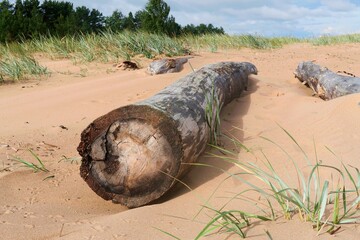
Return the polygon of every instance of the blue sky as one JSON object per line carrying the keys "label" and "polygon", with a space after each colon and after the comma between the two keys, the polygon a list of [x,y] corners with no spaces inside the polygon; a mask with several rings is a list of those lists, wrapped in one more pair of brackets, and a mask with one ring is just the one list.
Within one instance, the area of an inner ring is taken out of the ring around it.
{"label": "blue sky", "polygon": [[[164,0],[171,8],[171,13],[179,24],[184,25],[191,23],[196,25],[202,23],[211,23],[215,26],[222,26],[227,33],[232,34],[256,34],[264,36],[287,36],[304,37],[318,36],[326,34],[337,34],[360,33],[360,0],[220,0]],[[74,6],[84,5],[90,8],[96,8],[105,15],[110,15],[116,8],[126,15],[129,11],[135,12],[138,10],[143,9],[148,0],[73,0]]]}
{"label": "blue sky", "polygon": [[[220,0],[164,0],[171,8],[171,14],[175,17],[176,21],[182,25],[192,23],[196,24],[205,23],[211,23],[216,26],[222,26],[228,34],[257,34],[265,36],[294,36],[298,37],[307,36],[317,36],[327,34],[335,34],[360,33],[360,0]],[[126,14],[130,11],[135,12],[140,9],[143,9],[148,0],[112,0],[108,1],[98,0],[80,0],[72,2],[76,5],[86,5],[91,8],[97,8],[106,15],[111,14],[113,10],[118,9]]]}

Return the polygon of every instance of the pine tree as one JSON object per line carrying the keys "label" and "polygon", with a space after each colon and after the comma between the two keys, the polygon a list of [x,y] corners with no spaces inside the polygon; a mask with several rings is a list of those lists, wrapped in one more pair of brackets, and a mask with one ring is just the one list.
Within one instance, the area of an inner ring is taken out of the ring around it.
{"label": "pine tree", "polygon": [[166,22],[165,25],[165,33],[170,36],[175,36],[180,35],[181,31],[181,26],[177,23],[176,22],[174,17],[172,16],[170,16]]}
{"label": "pine tree", "polygon": [[124,29],[132,31],[137,30],[136,21],[136,20],[133,16],[132,12],[129,12],[128,16],[124,18]]}
{"label": "pine tree", "polygon": [[115,10],[110,17],[106,17],[105,21],[105,25],[107,29],[109,29],[115,32],[124,30],[125,29],[126,19],[120,10]]}
{"label": "pine tree", "polygon": [[67,34],[74,34],[74,24],[75,26],[73,4],[69,2],[61,2],[49,0],[45,0],[41,6],[41,10],[43,14],[43,20],[46,25],[46,32],[52,35],[63,36]]}
{"label": "pine tree", "polygon": [[14,9],[13,23],[14,37],[18,39],[25,36],[26,29],[27,21],[25,21],[24,13],[24,9],[23,4],[21,0],[16,0],[15,6]]}
{"label": "pine tree", "polygon": [[14,38],[12,30],[13,30],[13,20],[14,6],[11,4],[6,0],[7,1],[2,1],[0,4],[0,42],[3,42],[11,40]]}
{"label": "pine tree", "polygon": [[28,18],[28,23],[26,35],[28,37],[35,37],[45,33],[46,29],[46,26],[43,20],[43,16],[40,9],[40,2],[37,0],[26,0],[24,1],[24,5],[26,16],[27,20]]}
{"label": "pine tree", "polygon": [[224,34],[224,29],[215,27],[211,24],[202,24],[195,26],[192,24],[188,25],[183,28],[176,22],[174,17],[170,13],[170,7],[164,0],[149,0],[143,10],[139,10],[133,15],[132,11],[125,17],[120,10],[115,10],[111,16],[105,18],[102,13],[95,9],[91,10],[83,5],[74,9],[72,2],[49,0],[44,0],[41,5],[39,0],[17,0],[12,5],[9,0],[4,0],[0,2],[0,42],[19,40],[32,38],[45,34],[55,35],[61,37],[68,35],[75,35],[81,33],[98,33],[106,28],[116,31],[131,30],[129,31],[141,30],[153,33],[164,34],[171,36],[190,33],[195,35],[211,33]]}
{"label": "pine tree", "polygon": [[96,33],[102,31],[104,28],[104,23],[105,19],[102,13],[96,9],[92,9],[91,11],[88,19],[89,19],[90,32],[94,32]]}
{"label": "pine tree", "polygon": [[140,10],[136,12],[134,18],[134,22],[135,28],[136,30],[145,29],[142,26],[143,17],[144,15],[144,11]]}
{"label": "pine tree", "polygon": [[145,7],[144,12],[143,10],[140,17],[141,19],[141,28],[146,31],[153,33],[166,33],[167,31],[166,26],[167,28],[166,24],[168,21],[169,14],[170,12],[170,8],[167,4],[167,3],[162,0],[149,0]]}

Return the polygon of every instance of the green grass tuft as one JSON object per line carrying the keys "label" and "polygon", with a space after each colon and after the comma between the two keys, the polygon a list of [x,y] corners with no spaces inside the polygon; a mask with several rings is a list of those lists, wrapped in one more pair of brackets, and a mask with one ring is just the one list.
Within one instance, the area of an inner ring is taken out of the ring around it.
{"label": "green grass tuft", "polygon": [[0,82],[11,81],[16,81],[30,78],[31,77],[42,76],[50,74],[46,67],[41,66],[33,57],[24,55],[19,57],[15,56],[6,56],[4,59],[0,60]]}
{"label": "green grass tuft", "polygon": [[[234,138],[230,138],[237,145],[256,158],[260,162],[250,162],[238,161],[237,153],[217,146],[213,146],[222,154],[210,153],[210,156],[215,157],[234,164],[241,171],[236,174],[229,174],[229,178],[236,179],[247,185],[247,189],[235,195],[218,210],[208,207],[202,207],[202,209],[209,209],[215,213],[213,217],[199,233],[195,239],[199,239],[210,234],[219,233],[235,234],[242,238],[246,238],[245,231],[253,220],[268,221],[283,217],[288,220],[297,215],[303,222],[311,222],[314,228],[319,234],[325,231],[331,234],[336,233],[343,224],[352,224],[360,222],[360,198],[359,194],[360,182],[360,174],[357,168],[347,166],[340,160],[341,166],[337,167],[325,164],[318,160],[316,147],[314,143],[315,153],[315,163],[311,164],[311,160],[301,146],[289,132],[282,128],[284,132],[295,145],[308,162],[310,172],[307,176],[299,167],[291,155],[275,141],[262,137],[264,141],[268,142],[285,154],[287,159],[294,167],[298,181],[297,186],[284,179],[271,163],[271,159],[261,149],[259,157],[257,152],[252,151]],[[226,210],[229,203],[236,200],[255,206],[262,214],[245,212],[241,210]],[[328,180],[320,174],[322,169],[329,169],[339,179],[336,186],[332,187],[334,179]],[[257,199],[250,199],[245,195],[250,191],[256,192],[261,197]],[[347,181],[351,183],[351,189],[346,185]],[[267,232],[268,239],[273,239]],[[331,153],[335,154],[328,148]]]}
{"label": "green grass tuft", "polygon": [[315,45],[330,45],[348,43],[360,43],[360,34],[345,34],[347,35],[342,35],[332,36],[328,35],[322,36],[317,38],[309,39],[309,43],[310,42]]}
{"label": "green grass tuft", "polygon": [[19,157],[14,156],[12,159],[13,160],[18,162],[22,164],[22,166],[28,168],[32,169],[35,173],[40,171],[43,172],[49,172],[49,170],[47,169],[42,161],[37,154],[36,154],[30,149],[28,150],[35,159],[37,163],[33,163],[25,160]]}

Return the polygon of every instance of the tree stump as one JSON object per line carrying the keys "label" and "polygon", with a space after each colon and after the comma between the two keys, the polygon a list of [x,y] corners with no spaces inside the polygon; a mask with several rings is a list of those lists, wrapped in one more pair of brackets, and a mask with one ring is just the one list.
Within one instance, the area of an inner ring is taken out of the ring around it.
{"label": "tree stump", "polygon": [[155,95],[143,101],[116,109],[93,121],[82,133],[78,151],[82,157],[82,163],[80,169],[81,176],[93,190],[104,199],[125,205],[131,208],[144,205],[160,197],[173,186],[176,182],[190,167],[189,163],[193,163],[206,148],[213,122],[209,120],[209,114],[206,110],[210,105],[219,104],[212,108],[220,111],[221,107],[238,97],[248,87],[248,75],[257,73],[256,67],[250,63],[225,62],[209,65],[180,79]]}
{"label": "tree stump", "polygon": [[163,59],[154,61],[151,63],[150,64],[147,70],[149,74],[153,75],[169,73],[179,72],[182,70],[183,66],[188,60],[188,58],[186,57],[184,58],[178,58],[172,59],[174,58],[167,59]]}
{"label": "tree stump", "polygon": [[328,100],[342,96],[354,93],[360,93],[360,78],[352,76],[346,76],[335,73],[324,67],[315,64],[309,61],[310,62],[301,62],[298,66],[295,72],[295,77],[299,79],[303,83],[310,87],[314,92],[314,94],[325,100]]}

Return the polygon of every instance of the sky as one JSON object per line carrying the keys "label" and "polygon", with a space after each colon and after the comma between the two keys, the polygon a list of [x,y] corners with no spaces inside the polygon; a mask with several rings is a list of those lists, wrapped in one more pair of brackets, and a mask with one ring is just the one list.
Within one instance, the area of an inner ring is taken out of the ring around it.
{"label": "sky", "polygon": [[[271,37],[278,36],[311,37],[315,37],[323,35],[333,35],[353,33],[360,33],[360,0],[220,0],[164,0],[171,8],[170,14],[174,16],[177,23],[183,26],[192,23],[196,25],[203,23],[207,24],[211,23],[217,27],[223,27],[226,33],[231,34],[254,34]],[[78,0],[72,1],[67,0],[77,6],[84,6],[97,9],[107,16],[117,9],[126,15],[131,11],[133,13],[144,8],[148,0]]]}

